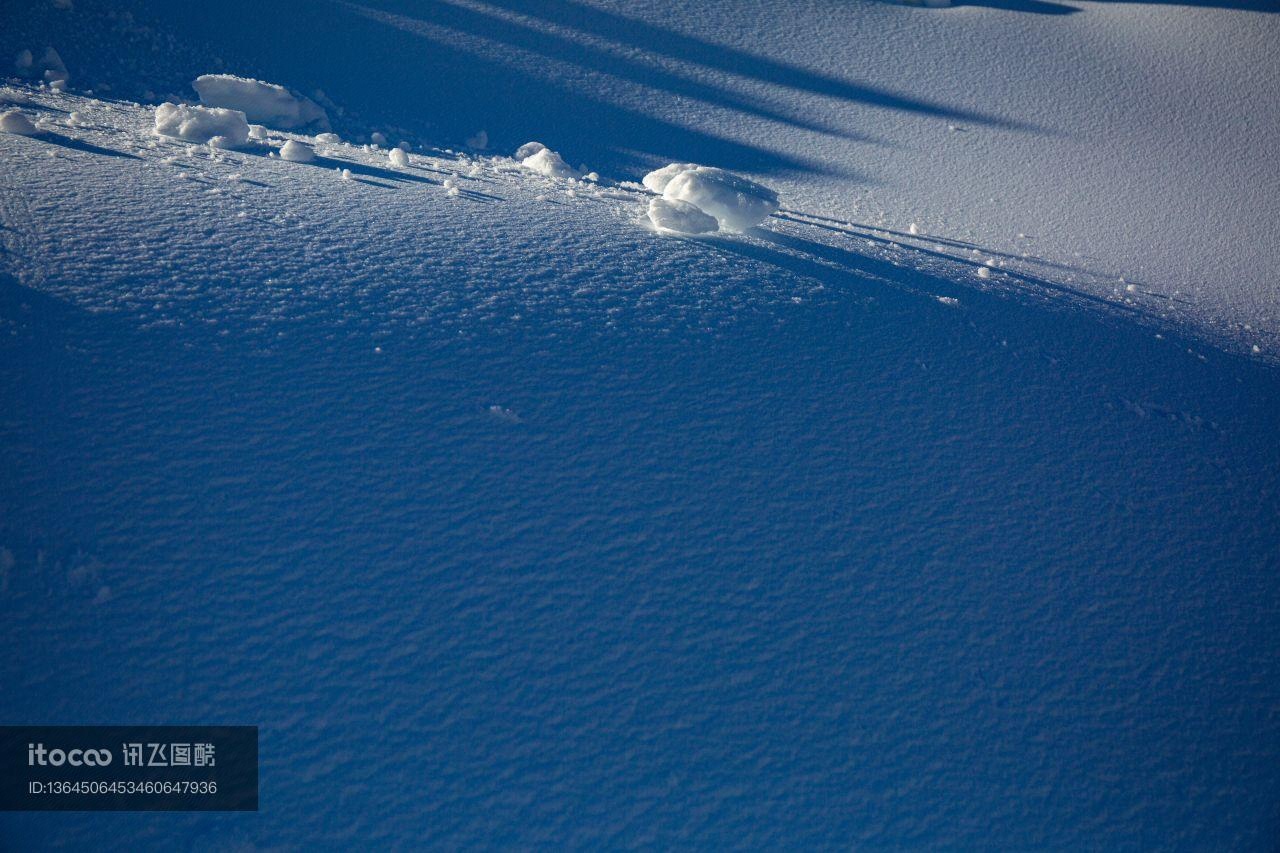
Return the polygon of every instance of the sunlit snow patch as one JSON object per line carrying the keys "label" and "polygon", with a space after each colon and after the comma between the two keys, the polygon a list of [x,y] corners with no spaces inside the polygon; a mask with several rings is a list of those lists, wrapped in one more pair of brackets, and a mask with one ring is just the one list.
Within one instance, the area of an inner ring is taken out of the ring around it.
{"label": "sunlit snow patch", "polygon": [[[743,232],[762,222],[778,208],[777,193],[762,185],[718,168],[687,164],[671,164],[646,175],[643,180],[645,187],[660,194],[667,203],[682,202],[713,218],[718,224],[718,229],[730,232]],[[670,207],[657,207],[657,214],[668,222],[685,222],[701,224],[705,221],[683,215],[675,218]],[[682,230],[659,221],[651,203],[650,216],[656,226],[669,230]]]}
{"label": "sunlit snow patch", "polygon": [[330,125],[325,110],[309,99],[291,92],[279,85],[253,79],[221,74],[209,74],[198,77],[192,84],[204,105],[239,110],[251,121],[282,129],[293,129],[311,126],[327,131]]}
{"label": "sunlit snow patch", "polygon": [[[558,153],[547,148],[543,147],[531,154],[521,159],[521,166],[544,176],[556,178],[579,178],[582,173],[567,164]],[[522,150],[528,146],[522,146]]]}
{"label": "sunlit snow patch", "polygon": [[155,108],[155,133],[197,143],[209,143],[221,148],[242,147],[248,141],[249,129],[245,114],[237,110],[164,103]]}

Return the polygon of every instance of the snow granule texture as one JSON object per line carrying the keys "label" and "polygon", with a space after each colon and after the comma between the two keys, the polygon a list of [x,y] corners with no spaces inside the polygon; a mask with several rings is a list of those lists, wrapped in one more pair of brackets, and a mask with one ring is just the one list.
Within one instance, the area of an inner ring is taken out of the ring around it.
{"label": "snow granule texture", "polygon": [[778,208],[778,198],[776,192],[762,185],[718,168],[701,166],[696,166],[668,176],[662,174],[662,169],[645,177],[647,183],[659,184],[665,181],[662,196],[667,201],[682,201],[693,205],[718,220],[720,229],[733,232],[743,232],[761,223]]}
{"label": "snow granule texture", "polygon": [[197,143],[209,143],[218,138],[218,147],[240,147],[248,141],[249,129],[245,114],[239,110],[164,103],[155,109],[155,133]]}
{"label": "snow granule texture", "polygon": [[33,135],[38,132],[36,127],[26,115],[17,110],[10,110],[0,113],[0,131],[7,133],[19,135]]}
{"label": "snow granule texture", "polygon": [[396,167],[401,168],[407,167],[409,163],[408,155],[401,148],[394,148],[389,151],[388,158],[391,164]]}
{"label": "snow granule texture", "polygon": [[717,220],[694,205],[678,200],[669,200],[659,197],[651,200],[648,213],[650,219],[654,226],[663,231],[695,234],[713,232],[719,229],[719,224]]}
{"label": "snow granule texture", "polygon": [[581,173],[568,165],[558,153],[545,147],[522,159],[521,163],[524,167],[544,176],[555,178],[579,178]]}
{"label": "snow granule texture", "polygon": [[280,157],[288,161],[306,163],[314,161],[315,157],[313,149],[309,146],[295,140],[289,140],[280,148]]}
{"label": "snow granule texture", "polygon": [[239,110],[251,121],[282,129],[293,129],[312,126],[325,130],[329,128],[328,118],[323,108],[307,98],[293,93],[279,85],[231,75],[211,74],[198,77],[192,84],[204,105]]}

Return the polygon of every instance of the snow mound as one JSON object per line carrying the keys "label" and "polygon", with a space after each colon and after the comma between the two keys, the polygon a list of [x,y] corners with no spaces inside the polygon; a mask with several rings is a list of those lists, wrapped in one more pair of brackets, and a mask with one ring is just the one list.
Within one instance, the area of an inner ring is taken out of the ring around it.
{"label": "snow mound", "polygon": [[38,131],[36,127],[26,115],[17,110],[8,110],[0,114],[0,131],[11,134],[27,136],[35,135]]}
{"label": "snow mound", "polygon": [[568,178],[575,179],[581,177],[581,172],[569,166],[558,153],[544,147],[521,160],[521,165],[530,170],[545,176],[555,178]]}
{"label": "snow mound", "polygon": [[659,197],[651,200],[648,214],[653,225],[661,231],[695,234],[713,232],[719,229],[718,220],[690,203],[678,200],[669,200]]}
{"label": "snow mound", "polygon": [[317,142],[332,144],[338,144],[342,142],[340,135],[332,132],[324,132],[316,134],[315,138]]}
{"label": "snow mound", "polygon": [[409,161],[408,156],[405,151],[399,148],[393,148],[388,153],[388,158],[393,167],[402,168],[409,166]]}
{"label": "snow mound", "polygon": [[155,132],[161,135],[179,138],[189,142],[213,144],[217,147],[228,148],[243,146],[248,141],[249,129],[245,114],[238,110],[174,104],[166,102],[158,106],[155,111]]}
{"label": "snow mound", "polygon": [[682,201],[694,206],[718,220],[720,229],[732,232],[743,232],[762,222],[778,208],[778,198],[776,192],[762,185],[718,168],[701,166],[695,166],[668,176],[659,171],[646,176],[646,181],[653,177],[653,184],[665,182],[662,197],[667,201]]}
{"label": "snow mound", "polygon": [[295,140],[288,140],[281,148],[279,154],[281,158],[287,161],[305,163],[313,162],[316,158],[313,150],[310,146]]}
{"label": "snow mound", "polygon": [[546,150],[547,146],[539,142],[531,141],[520,146],[515,152],[514,157],[517,161],[522,161],[535,154],[541,151]]}
{"label": "snow mound", "polygon": [[684,164],[673,163],[659,169],[652,171],[645,175],[642,181],[644,187],[657,194],[662,194],[671,180],[678,174],[699,168],[698,164],[688,163]]}
{"label": "snow mound", "polygon": [[253,79],[221,74],[207,74],[199,77],[192,84],[204,105],[239,110],[251,121],[283,129],[294,129],[313,125],[323,130],[329,130],[328,118],[324,109],[309,99],[293,93],[281,86]]}

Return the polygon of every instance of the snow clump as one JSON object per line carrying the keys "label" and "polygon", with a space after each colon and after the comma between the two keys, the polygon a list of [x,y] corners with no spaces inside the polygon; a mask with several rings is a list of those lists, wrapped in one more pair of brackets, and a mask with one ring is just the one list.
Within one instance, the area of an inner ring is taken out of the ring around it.
{"label": "snow clump", "polygon": [[521,161],[547,148],[543,143],[532,141],[524,144],[517,149],[514,155],[514,159]]}
{"label": "snow clump", "polygon": [[330,132],[323,132],[316,135],[315,138],[317,142],[332,144],[338,144],[342,142],[340,135]]}
{"label": "snow clump", "polygon": [[570,167],[558,153],[547,148],[543,147],[532,154],[521,159],[521,165],[525,168],[547,177],[575,179],[581,177],[581,172]]}
{"label": "snow clump", "polygon": [[279,156],[286,161],[305,163],[313,162],[316,158],[313,150],[310,146],[295,140],[289,140],[280,149]]}
{"label": "snow clump", "polygon": [[692,204],[677,200],[669,200],[659,197],[651,200],[648,213],[650,220],[661,231],[695,234],[713,232],[719,229],[718,221]]}
{"label": "snow clump", "polygon": [[8,110],[0,114],[0,131],[11,134],[29,136],[38,134],[37,128],[27,116],[18,110]]}
{"label": "snow clump", "polygon": [[329,130],[329,121],[324,109],[309,99],[293,93],[281,86],[253,79],[221,74],[207,74],[199,77],[192,84],[204,105],[239,110],[251,121],[283,129],[294,129],[313,125],[324,131]]}
{"label": "snow clump", "polygon": [[399,168],[403,168],[409,166],[409,161],[408,156],[405,151],[399,148],[393,148],[388,153],[388,158],[392,166]]}
{"label": "snow clump", "polygon": [[653,171],[645,175],[642,181],[644,187],[657,194],[662,194],[671,180],[678,174],[699,168],[697,164],[687,163],[688,164],[673,163],[669,165]]}
{"label": "snow clump", "polygon": [[212,143],[221,148],[241,147],[248,141],[249,129],[245,114],[237,110],[173,104],[165,102],[157,107],[155,113],[155,132],[161,135],[173,137],[196,143]]}
{"label": "snow clump", "polygon": [[[778,209],[778,196],[772,189],[719,168],[687,164],[673,164],[647,174],[643,179],[644,187],[660,194],[665,202],[682,202],[715,219],[720,231],[743,232],[761,223]],[[705,221],[683,215],[676,217],[670,208],[660,207],[657,212],[662,221],[654,217],[655,210],[651,204],[650,215],[656,226],[668,230],[679,230],[668,223],[705,223]]]}

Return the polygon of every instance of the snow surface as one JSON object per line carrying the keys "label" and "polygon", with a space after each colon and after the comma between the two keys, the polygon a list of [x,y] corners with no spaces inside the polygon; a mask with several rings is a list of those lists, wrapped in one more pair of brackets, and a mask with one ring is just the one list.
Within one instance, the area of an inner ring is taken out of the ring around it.
{"label": "snow surface", "polygon": [[311,127],[328,130],[329,121],[325,111],[311,100],[292,92],[277,84],[225,74],[205,74],[196,78],[192,84],[203,105],[241,111],[250,121],[274,128],[290,130]]}
{"label": "snow surface", "polygon": [[[0,642],[0,717],[54,723],[192,721],[260,724],[264,805],[260,814],[3,814],[0,835],[14,849],[354,849],[433,846],[959,849],[1267,849],[1277,836],[1280,754],[1280,462],[1273,177],[1275,15],[1248,6],[1018,2],[934,10],[887,4],[443,3],[362,2],[308,6],[305,29],[287,4],[76,1],[71,11],[31,3],[0,34],[9,56],[55,43],[72,71],[67,93],[27,76],[3,90],[44,132],[0,137]],[[310,168],[268,156],[281,142],[312,147],[318,138],[290,131],[235,151],[155,134],[153,103],[186,98],[195,75],[230,67],[313,90],[344,137],[362,142],[377,128],[414,143],[413,167],[394,169],[385,150],[324,142]],[[671,161],[720,167],[777,190],[786,205],[748,232],[685,240],[653,233],[646,173]],[[549,180],[512,158],[451,152],[481,126],[501,153],[535,137],[598,168],[598,181]]]}

